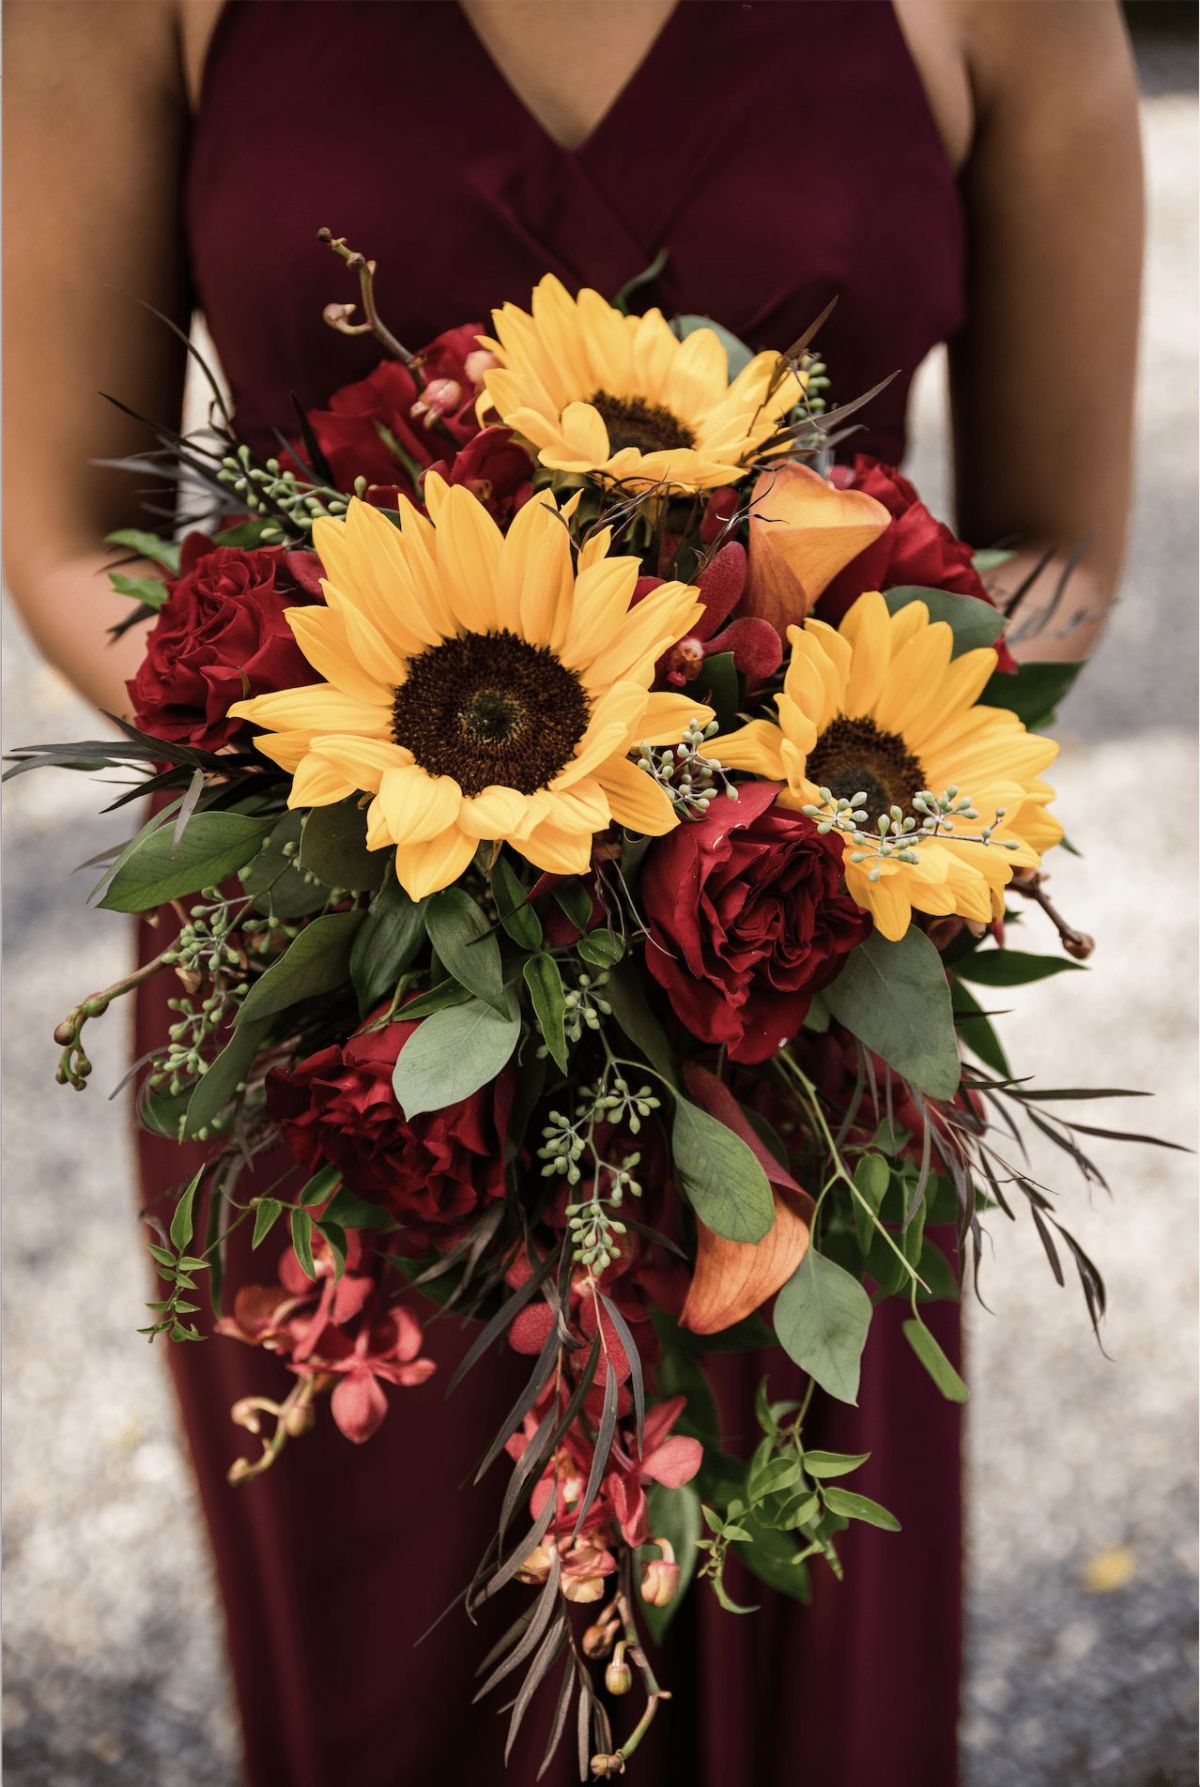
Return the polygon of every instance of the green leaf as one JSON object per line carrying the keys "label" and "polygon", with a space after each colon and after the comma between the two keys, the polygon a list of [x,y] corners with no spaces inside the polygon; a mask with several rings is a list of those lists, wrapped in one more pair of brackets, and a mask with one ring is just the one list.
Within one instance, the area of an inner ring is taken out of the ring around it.
{"label": "green leaf", "polygon": [[820,1500],[815,1494],[805,1493],[788,1498],[771,1523],[780,1530],[791,1530],[807,1525],[817,1517],[820,1511]]}
{"label": "green leaf", "polygon": [[673,1086],[675,1077],[671,1051],[664,1031],[647,1000],[642,977],[630,962],[619,965],[611,974],[605,989],[605,995],[611,1005],[614,1019],[624,1033],[652,1066]]}
{"label": "green leaf", "polygon": [[366,817],[356,795],[336,804],[311,809],[306,815],[301,835],[299,861],[301,868],[315,876],[325,886],[354,892],[373,891],[379,887],[392,856],[387,850],[369,851],[366,846]]}
{"label": "green leaf", "polygon": [[131,528],[117,530],[105,536],[105,544],[125,548],[161,565],[174,576],[178,574],[180,559],[180,544],[164,540],[149,531]]}
{"label": "green leaf", "polygon": [[917,599],[927,606],[931,622],[944,622],[950,625],[954,636],[951,657],[955,658],[972,649],[992,646],[1004,628],[1004,615],[998,608],[978,597],[915,586],[896,586],[883,593],[890,614],[895,613]]}
{"label": "green leaf", "polygon": [[903,1332],[914,1352],[944,1397],[954,1403],[964,1403],[968,1397],[968,1390],[964,1381],[948,1358],[934,1335],[919,1318],[913,1317],[903,1323]]}
{"label": "green leaf", "polygon": [[308,1278],[315,1281],[316,1273],[312,1248],[312,1237],[313,1221],[307,1210],[293,1206],[290,1216],[290,1227],[292,1246],[303,1271]]}
{"label": "green leaf", "polygon": [[738,723],[737,716],[741,701],[741,690],[732,652],[722,652],[706,658],[694,691],[712,706],[722,731],[734,729]]}
{"label": "green leaf", "polygon": [[161,608],[166,601],[169,593],[164,581],[156,577],[132,578],[115,571],[109,571],[107,575],[114,592],[135,600],[156,610]]}
{"label": "green leaf", "polygon": [[753,360],[753,350],[726,328],[709,317],[696,314],[686,314],[674,317],[671,321],[671,328],[681,340],[700,329],[708,329],[715,335],[725,351],[728,362],[728,375],[731,382]]}
{"label": "green leaf", "polygon": [[560,970],[552,956],[542,952],[525,961],[523,974],[539,1029],[553,1060],[563,1072],[567,1071],[568,1055],[564,1024],[565,1000]]}
{"label": "green leaf", "polygon": [[770,1495],[792,1488],[800,1481],[800,1465],[797,1458],[770,1457],[761,1467],[757,1466],[751,1471],[747,1486],[747,1494],[751,1503],[760,1501]]}
{"label": "green leaf", "polygon": [[201,1168],[193,1177],[176,1205],[170,1226],[170,1240],[177,1253],[184,1254],[191,1240],[194,1228],[194,1201],[205,1169]]}
{"label": "green leaf", "polygon": [[669,251],[665,247],[657,254],[649,265],[631,277],[620,289],[613,300],[613,306],[623,314],[629,314],[629,300],[639,290],[657,279],[665,267],[669,258]]}
{"label": "green leaf", "polygon": [[339,991],[347,985],[349,954],[363,915],[355,911],[325,914],[304,928],[286,950],[251,987],[235,1019],[239,1028],[253,1020],[263,1020],[302,1001]]}
{"label": "green leaf", "polygon": [[[256,912],[286,920],[313,915],[323,909],[328,899],[328,889],[304,875],[296,866],[295,855],[301,835],[303,815],[298,811],[291,811],[281,819],[241,880],[244,890],[252,897]],[[294,847],[289,855],[283,854],[286,843]]]}
{"label": "green leaf", "polygon": [[194,814],[173,850],[173,827],[144,828],[123,855],[99,905],[104,909],[125,912],[143,912],[220,882],[247,865],[276,821],[232,812],[205,812]]}
{"label": "green leaf", "polygon": [[778,1340],[791,1359],[832,1396],[847,1403],[857,1404],[861,1361],[872,1312],[871,1301],[859,1280],[812,1247],[777,1296],[774,1314],[775,1329]]}
{"label": "green leaf", "polygon": [[402,1110],[408,1118],[462,1101],[500,1075],[516,1048],[521,1032],[520,1017],[513,1000],[509,1015],[503,1016],[480,1000],[472,999],[467,1004],[438,1012],[425,1020],[401,1050],[393,1075],[393,1088]]}
{"label": "green leaf", "polygon": [[971,561],[973,568],[981,574],[990,570],[997,569],[1010,562],[1016,555],[1015,550],[1003,549],[983,549],[973,553]]}
{"label": "green leaf", "polygon": [[[698,1555],[697,1544],[701,1532],[700,1497],[693,1482],[674,1488],[653,1484],[648,1491],[648,1514],[650,1531],[655,1536],[665,1538],[671,1545],[680,1568],[679,1585],[674,1599],[665,1607],[652,1607],[640,1602],[640,1611],[653,1638],[660,1644],[669,1625],[683,1601],[695,1570]],[[644,1562],[660,1557],[657,1548],[647,1548],[642,1554]]]}
{"label": "green leaf", "polygon": [[746,1522],[751,1541],[738,1551],[739,1560],[760,1580],[795,1599],[805,1601],[809,1599],[809,1579],[804,1563],[796,1563],[797,1553],[796,1543],[788,1534],[766,1526],[752,1516]]}
{"label": "green leaf", "polygon": [[601,928],[580,938],[576,945],[576,953],[589,964],[604,969],[609,969],[622,959],[625,952],[625,945],[623,939]]}
{"label": "green leaf", "polygon": [[366,1016],[376,1004],[393,993],[400,976],[415,958],[424,940],[423,906],[409,898],[394,876],[388,876],[366,913],[354,939],[349,958],[349,975],[357,997],[360,1016]]}
{"label": "green leaf", "polygon": [[199,1131],[209,1126],[236,1094],[238,1086],[245,1081],[263,1042],[265,1027],[262,1023],[253,1022],[235,1029],[232,1036],[198,1082],[189,1101],[185,1133],[190,1138],[197,1136]]}
{"label": "green leaf", "polygon": [[852,1455],[820,1450],[806,1451],[803,1459],[805,1471],[814,1478],[823,1479],[849,1474],[859,1468],[869,1460],[870,1453]]}
{"label": "green leaf", "polygon": [[824,1491],[824,1501],[829,1510],[846,1519],[859,1520],[884,1530],[896,1532],[901,1530],[900,1523],[893,1514],[872,1499],[855,1492],[834,1487]]}
{"label": "green leaf", "polygon": [[1022,664],[1015,674],[998,672],[990,678],[979,699],[982,705],[1005,708],[1015,713],[1028,728],[1043,727],[1052,722],[1057,706],[1071,688],[1082,667],[1079,663],[1035,662]]}
{"label": "green leaf", "polygon": [[594,904],[591,892],[576,878],[554,884],[553,896],[563,913],[579,932],[585,933],[592,922]]}
{"label": "green leaf", "polygon": [[914,926],[898,941],[890,941],[876,931],[849,955],[845,969],[823,995],[834,1017],[911,1084],[934,1098],[952,1099],[960,1080],[960,1066],[949,987],[937,948]]}
{"label": "green leaf", "polygon": [[426,1018],[444,1010],[466,1004],[471,997],[465,989],[452,979],[446,978],[425,992],[404,1003],[398,1015],[406,1021],[413,1021]]}
{"label": "green leaf", "polygon": [[333,1197],[323,1215],[322,1222],[332,1222],[348,1230],[385,1227],[392,1223],[392,1217],[386,1209],[362,1199],[343,1186]]}
{"label": "green leaf", "polygon": [[961,979],[956,978],[952,984],[952,1003],[956,1026],[965,1044],[979,1059],[1005,1079],[1011,1078],[1011,1069],[1004,1050],[990,1020]]}
{"label": "green leaf", "polygon": [[500,923],[508,936],[524,950],[531,952],[540,949],[543,939],[543,929],[540,918],[528,900],[528,891],[513,869],[505,856],[501,853],[492,866],[490,879],[492,893]]}
{"label": "green leaf", "polygon": [[753,1150],[732,1130],[683,1097],[676,1095],[671,1147],[681,1189],[705,1225],[716,1234],[735,1242],[758,1242],[770,1231],[774,1221],[774,1198],[764,1170]]}
{"label": "green leaf", "polygon": [[264,1197],[257,1200],[255,1207],[255,1216],[252,1239],[252,1249],[256,1249],[267,1236],[281,1214],[284,1206],[279,1200],[269,1197]]}
{"label": "green leaf", "polygon": [[506,1016],[507,1008],[499,943],[485,914],[465,890],[459,887],[448,887],[425,902],[425,927],[431,943],[445,969],[458,983],[501,1014]]}
{"label": "green leaf", "polygon": [[1063,956],[1047,956],[1005,948],[984,950],[966,957],[956,965],[955,972],[959,978],[983,985],[997,987],[1031,983],[1063,972],[1084,971],[1084,964]]}

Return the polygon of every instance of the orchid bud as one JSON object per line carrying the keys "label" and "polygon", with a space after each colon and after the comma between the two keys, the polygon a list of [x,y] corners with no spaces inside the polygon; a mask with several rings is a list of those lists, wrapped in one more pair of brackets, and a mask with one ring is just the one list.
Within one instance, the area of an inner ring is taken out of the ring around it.
{"label": "orchid bud", "polygon": [[661,1558],[644,1563],[641,1584],[641,1597],[647,1605],[661,1608],[667,1606],[673,1601],[678,1590],[680,1579],[680,1566],[675,1560],[673,1548],[667,1539],[657,1538],[650,1542],[657,1545],[662,1554]]}
{"label": "orchid bud", "polygon": [[495,354],[485,348],[477,348],[467,355],[464,364],[465,374],[477,390],[481,388],[486,372],[499,364]]}
{"label": "orchid bud", "polygon": [[315,1424],[316,1412],[311,1403],[288,1405],[284,1417],[284,1427],[289,1437],[298,1438],[309,1432]]}
{"label": "orchid bud", "polygon": [[625,1771],[624,1758],[618,1753],[607,1754],[601,1753],[591,1757],[590,1768],[593,1778],[606,1778],[610,1776],[623,1775]]}
{"label": "orchid bud", "polygon": [[631,1690],[633,1682],[632,1670],[625,1658],[625,1646],[623,1642],[617,1645],[612,1659],[607,1666],[605,1674],[605,1687],[609,1693],[617,1696],[626,1694]]}
{"label": "orchid bud", "polygon": [[613,1623],[600,1620],[588,1627],[584,1633],[581,1641],[584,1654],[589,1660],[597,1661],[606,1656],[612,1646],[618,1627]]}
{"label": "orchid bud", "polygon": [[516,1573],[518,1580],[524,1583],[539,1585],[546,1581],[552,1565],[552,1554],[545,1545],[539,1545],[529,1553]]}
{"label": "orchid bud", "polygon": [[232,1406],[230,1412],[231,1420],[237,1425],[256,1435],[261,1432],[261,1424],[259,1412],[263,1404],[259,1398],[247,1397],[238,1400]]}
{"label": "orchid bud", "polygon": [[412,405],[410,413],[414,419],[425,417],[427,427],[445,415],[458,409],[462,400],[462,388],[457,381],[445,378],[438,378],[430,381],[424,388],[420,396]]}

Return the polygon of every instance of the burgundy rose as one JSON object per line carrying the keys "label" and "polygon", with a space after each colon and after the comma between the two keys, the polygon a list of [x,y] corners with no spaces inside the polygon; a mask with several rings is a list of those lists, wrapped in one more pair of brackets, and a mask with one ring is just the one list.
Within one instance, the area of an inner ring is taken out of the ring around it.
{"label": "burgundy rose", "polygon": [[531,496],[533,463],[528,451],[508,428],[495,426],[485,429],[466,443],[450,461],[442,460],[431,468],[451,484],[462,484],[472,492],[501,526],[506,526],[518,510]]}
{"label": "burgundy rose", "polygon": [[778,785],[755,781],[740,786],[736,803],[725,796],[715,799],[702,820],[684,823],[649,849],[639,886],[649,931],[645,957],[649,971],[664,988],[679,1020],[702,1042],[726,1046],[733,1062],[756,1063],[766,1059],[798,1032],[815,992],[835,978],[848,951],[870,934],[871,920],[847,894],[841,872],[841,839],[821,833],[805,815],[774,805]]}
{"label": "burgundy rose", "polygon": [[409,1226],[438,1228],[459,1222],[482,1202],[504,1195],[504,1135],[512,1100],[512,1072],[459,1103],[406,1120],[393,1092],[392,1075],[398,1055],[420,1024],[399,1020],[375,1030],[361,1029],[344,1044],[327,1047],[288,1071],[274,1071],[268,1078],[267,1112],[280,1126],[295,1158],[310,1173],[329,1163],[340,1168],[349,1189],[369,1200],[383,1204]]}
{"label": "burgundy rose", "polygon": [[372,499],[391,507],[397,490],[416,498],[413,468],[420,472],[447,455],[448,448],[461,446],[479,431],[474,408],[480,387],[474,376],[479,337],[481,325],[469,324],[441,334],[418,357],[420,377],[398,360],[385,360],[366,377],[333,393],[327,409],[310,411],[307,418],[339,490],[352,491],[357,478],[366,477]]}
{"label": "burgundy rose", "polygon": [[191,534],[183,541],[179,576],[168,582],[169,594],[148,634],[145,659],[127,687],[138,726],[156,738],[216,750],[247,730],[245,722],[228,716],[230,705],[245,698],[312,682],[318,677],[299,649],[286,618],[287,610],[308,597],[298,584],[308,555],[288,553],[279,548],[244,549],[215,546],[202,534]]}

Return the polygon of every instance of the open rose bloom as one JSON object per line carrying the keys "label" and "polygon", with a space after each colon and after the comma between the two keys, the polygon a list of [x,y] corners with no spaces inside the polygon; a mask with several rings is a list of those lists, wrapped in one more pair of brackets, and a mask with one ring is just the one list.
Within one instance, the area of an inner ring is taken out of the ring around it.
{"label": "open rose bloom", "polygon": [[[101,905],[153,918],[159,956],[58,1025],[62,1080],[87,1082],[83,1027],[121,992],[163,974],[173,1003],[138,1077],[141,1121],[202,1151],[200,1171],[147,1213],[159,1285],[148,1329],[175,1342],[260,1348],[264,1388],[232,1409],[230,1480],[256,1478],[324,1419],[364,1451],[384,1420],[403,1425],[439,1361],[450,1387],[491,1348],[512,1382],[477,1441],[481,1473],[504,1474],[497,1533],[465,1595],[470,1614],[502,1595],[520,1617],[488,1667],[516,1703],[531,1659],[581,1713],[595,1776],[624,1771],[661,1703],[652,1648],[689,1586],[735,1606],[731,1567],[804,1600],[812,1573],[855,1567],[855,1522],[895,1527],[889,1510],[844,1482],[865,1460],[815,1445],[822,1406],[856,1403],[872,1311],[893,1297],[930,1398],[967,1394],[928,1311],[972,1282],[989,1221],[1029,1206],[1050,1247],[1064,1214],[1027,1175],[1014,1139],[1028,1120],[1092,1173],[1062,1087],[1046,1105],[1005,1055],[990,1019],[1018,982],[1082,963],[1091,943],[1059,914],[1044,886],[1059,841],[1046,720],[1070,681],[1061,666],[1014,664],[983,559],[932,516],[900,472],[846,449],[813,343],[792,353],[547,279],[414,352],[379,321],[370,260],[333,241],[360,287],[325,312],[334,329],[379,335],[380,365],[292,426],[267,462],[219,426],[214,514],[180,543],[118,536],[162,573],[118,580],[146,646],[122,740],[18,753],[19,763],[130,768],[155,798],[152,815],[106,870]],[[1053,1257],[1076,1260],[1093,1317],[1104,1308],[1099,1275],[1067,1236]],[[904,1469],[900,1453],[871,1460],[877,1485]],[[730,1368],[736,1352],[755,1353],[752,1384]]]}

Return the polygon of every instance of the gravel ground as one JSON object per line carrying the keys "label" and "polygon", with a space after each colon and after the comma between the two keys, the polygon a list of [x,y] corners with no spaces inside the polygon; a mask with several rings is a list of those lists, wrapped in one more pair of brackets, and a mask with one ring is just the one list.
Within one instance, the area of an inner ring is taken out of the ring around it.
{"label": "gravel ground", "polygon": [[[6,1662],[4,1683],[5,1763],[10,1787],[234,1787],[239,1779],[214,1597],[161,1360],[133,1335],[145,1282],[133,1217],[127,1104],[103,1099],[122,1074],[127,1041],[117,1017],[97,1027],[94,1086],[84,1099],[54,1086],[49,1027],[83,989],[105,984],[127,959],[121,922],[84,909],[87,876],[69,872],[123,829],[93,815],[94,788],[63,773],[18,781],[7,796],[5,1063],[7,1082],[4,1281]],[[1183,1787],[1195,1777],[1195,1173],[1187,1158],[1097,1144],[1113,1195],[1090,1194],[1056,1163],[1045,1163],[1067,1224],[1104,1269],[1113,1305],[1100,1355],[1075,1285],[1056,1289],[1031,1226],[995,1220],[984,1289],[991,1311],[971,1311],[969,1666],[963,1724],[967,1787]],[[1182,51],[1154,50],[1144,56],[1152,234],[1142,395],[1142,465],[1130,576],[1107,643],[1062,718],[1061,807],[1085,856],[1055,862],[1055,894],[1066,913],[1098,937],[1096,973],[1021,990],[1003,1030],[1014,1059],[1047,1082],[1154,1088],[1154,1106],[1101,1107],[1109,1121],[1159,1129],[1186,1143],[1194,1138],[1195,853],[1130,850],[1130,820],[1149,781],[1194,811],[1195,459],[1195,103]],[[5,615],[7,740],[85,736],[92,722]],[[914,474],[944,510],[937,366],[920,381]]]}

